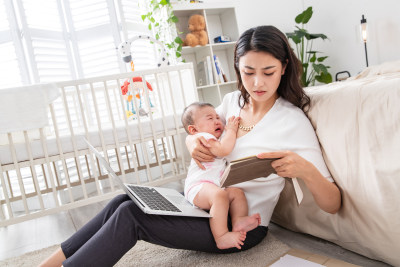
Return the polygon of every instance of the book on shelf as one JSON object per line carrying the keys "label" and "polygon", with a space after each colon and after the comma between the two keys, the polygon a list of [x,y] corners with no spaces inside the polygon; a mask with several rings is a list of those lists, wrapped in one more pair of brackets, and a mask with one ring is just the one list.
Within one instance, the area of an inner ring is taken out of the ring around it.
{"label": "book on shelf", "polygon": [[206,67],[205,61],[201,61],[197,63],[197,85],[200,86],[204,86],[208,84],[207,73],[208,75],[207,69],[206,71],[207,65]]}
{"label": "book on shelf", "polygon": [[[275,169],[271,165],[272,162],[278,158],[261,159],[254,156],[249,157],[243,158],[232,161],[228,163],[225,169],[223,174],[220,179],[220,186],[223,187],[229,186],[262,177],[267,177],[271,174],[276,173]],[[290,178],[290,180],[293,184],[298,203],[299,205],[303,198],[303,193],[298,183],[297,178]]]}
{"label": "book on shelf", "polygon": [[224,71],[223,70],[221,62],[218,56],[216,55],[214,55],[214,61],[216,69],[217,75],[217,83],[220,83],[227,82],[227,79]]}
{"label": "book on shelf", "polygon": [[215,83],[214,80],[213,74],[212,61],[210,56],[206,56],[205,59],[207,66],[208,80],[208,84],[210,85]]}
{"label": "book on shelf", "polygon": [[207,56],[197,63],[197,85],[200,86],[204,86],[214,84],[211,65],[211,60],[210,56]]}

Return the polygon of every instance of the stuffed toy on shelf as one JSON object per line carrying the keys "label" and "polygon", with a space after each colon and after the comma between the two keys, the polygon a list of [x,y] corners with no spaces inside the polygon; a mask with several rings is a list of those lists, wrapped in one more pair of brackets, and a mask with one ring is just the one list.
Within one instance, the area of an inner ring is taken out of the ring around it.
{"label": "stuffed toy on shelf", "polygon": [[184,43],[184,45],[193,47],[197,45],[205,46],[208,42],[208,36],[206,30],[206,24],[204,16],[197,14],[190,16],[188,23],[188,28],[190,32],[186,36]]}

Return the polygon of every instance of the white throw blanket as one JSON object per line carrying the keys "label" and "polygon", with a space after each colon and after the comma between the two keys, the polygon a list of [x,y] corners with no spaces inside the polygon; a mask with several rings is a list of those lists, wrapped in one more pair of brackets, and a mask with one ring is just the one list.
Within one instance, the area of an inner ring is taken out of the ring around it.
{"label": "white throw blanket", "polygon": [[400,267],[400,199],[399,195],[400,187],[400,60],[369,67],[354,78],[350,78],[345,81],[307,88],[307,92],[311,99],[311,107],[308,115],[315,129],[321,145],[325,161],[332,176],[342,192],[342,207],[339,213],[332,215],[324,212],[316,205],[312,195],[301,180],[300,181],[304,194],[303,202],[299,207],[295,201],[290,185],[284,189],[275,210],[273,220],[286,228],[299,232],[304,232],[333,242],[358,253]]}
{"label": "white throw blanket", "polygon": [[48,124],[47,106],[59,96],[60,94],[58,87],[54,84],[38,84],[38,85],[18,87],[14,88],[0,89],[0,133],[4,133],[34,129],[42,128]]}

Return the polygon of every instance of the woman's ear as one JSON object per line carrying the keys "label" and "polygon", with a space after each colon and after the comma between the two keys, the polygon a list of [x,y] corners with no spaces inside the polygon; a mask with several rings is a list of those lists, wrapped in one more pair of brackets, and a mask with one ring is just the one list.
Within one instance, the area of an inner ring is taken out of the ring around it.
{"label": "woman's ear", "polygon": [[284,75],[285,73],[286,68],[288,64],[288,59],[286,59],[286,63],[282,65],[282,71],[281,75]]}
{"label": "woman's ear", "polygon": [[197,130],[194,125],[189,125],[188,128],[189,133],[192,135],[196,134],[197,132]]}

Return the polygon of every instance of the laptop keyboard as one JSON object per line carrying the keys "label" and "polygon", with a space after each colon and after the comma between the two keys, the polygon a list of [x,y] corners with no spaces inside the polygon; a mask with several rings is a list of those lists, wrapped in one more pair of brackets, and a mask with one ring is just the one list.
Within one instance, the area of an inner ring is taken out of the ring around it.
{"label": "laptop keyboard", "polygon": [[151,188],[138,186],[128,185],[129,188],[138,195],[140,199],[149,207],[154,210],[167,211],[177,212],[181,212],[181,210],[180,210],[168,200],[158,192],[155,189]]}

